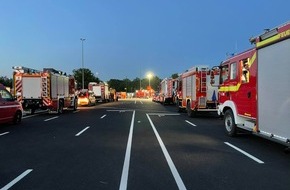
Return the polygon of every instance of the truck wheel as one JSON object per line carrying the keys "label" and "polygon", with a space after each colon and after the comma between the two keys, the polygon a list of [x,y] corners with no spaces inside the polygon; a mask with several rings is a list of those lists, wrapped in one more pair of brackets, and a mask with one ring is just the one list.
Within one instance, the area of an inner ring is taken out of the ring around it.
{"label": "truck wheel", "polygon": [[187,108],[186,106],[188,116],[190,117],[194,117],[196,114],[196,112],[195,111],[191,109],[189,100],[187,103]]}
{"label": "truck wheel", "polygon": [[175,104],[177,112],[181,112],[181,110],[179,106],[179,102],[177,98],[176,103],[177,104]]}
{"label": "truck wheel", "polygon": [[77,99],[75,99],[74,104],[73,111],[76,111],[78,106]]}
{"label": "truck wheel", "polygon": [[59,101],[58,114],[62,114],[63,112],[63,106],[64,106],[62,101]]}
{"label": "truck wheel", "polygon": [[34,115],[35,113],[35,108],[31,108],[31,115]]}
{"label": "truck wheel", "polygon": [[13,120],[13,124],[16,124],[21,123],[22,115],[21,111],[17,111],[14,116]]}
{"label": "truck wheel", "polygon": [[226,133],[228,136],[232,136],[232,137],[236,135],[237,129],[237,125],[236,127],[234,116],[232,110],[228,109],[230,110],[226,110],[224,117],[224,120]]}

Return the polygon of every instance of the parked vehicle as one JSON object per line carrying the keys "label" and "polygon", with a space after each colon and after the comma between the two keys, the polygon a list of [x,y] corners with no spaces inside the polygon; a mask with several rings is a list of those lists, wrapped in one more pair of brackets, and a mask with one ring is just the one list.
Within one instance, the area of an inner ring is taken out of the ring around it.
{"label": "parked vehicle", "polygon": [[22,103],[23,108],[26,110],[30,110],[33,115],[36,109],[40,109],[47,110],[51,113],[57,113],[62,114],[64,109],[68,109],[77,110],[77,96],[75,92],[76,86],[75,80],[73,76],[69,76],[62,72],[51,68],[45,68],[41,71],[24,67],[18,66],[14,68],[13,77],[14,95],[17,96],[18,101]]}
{"label": "parked vehicle", "polygon": [[217,94],[218,90],[218,86],[211,85],[211,74],[213,74],[213,76],[216,80],[215,81],[218,85],[219,76],[219,72],[211,73],[210,70],[207,66],[196,66],[192,68],[181,74],[178,89],[176,93],[178,98],[178,110],[180,111],[186,109],[188,116],[192,117],[196,115],[197,112],[217,112],[218,99]]}
{"label": "parked vehicle", "polygon": [[89,106],[96,105],[96,100],[95,96],[93,92],[88,90],[89,89],[83,89],[79,92],[78,97],[78,105],[83,106]]}
{"label": "parked vehicle", "polygon": [[5,85],[0,84],[0,123],[13,122],[14,124],[19,123],[21,122],[23,111],[22,107],[20,102],[19,102],[13,97],[9,91],[8,92],[4,86]]}
{"label": "parked vehicle", "polygon": [[234,136],[239,128],[250,131],[256,135],[290,146],[290,130],[289,126],[290,120],[290,90],[289,86],[290,76],[289,74],[290,66],[289,62],[290,58],[289,49],[290,51],[290,21],[288,23],[270,30],[256,37],[249,39],[251,43],[255,44],[255,47],[238,54],[223,61],[220,66],[219,104],[218,109],[218,114],[224,116],[225,131],[230,136]]}
{"label": "parked vehicle", "polygon": [[174,98],[174,90],[175,90],[173,85],[173,81],[176,81],[171,78],[165,78],[161,81],[160,85],[160,89],[159,102],[164,105],[165,104],[171,104],[175,103]]}
{"label": "parked vehicle", "polygon": [[110,99],[110,92],[108,86],[108,84],[106,83],[101,82],[99,83],[94,82],[90,82],[88,86],[88,90],[92,91],[94,94],[97,102],[108,102]]}

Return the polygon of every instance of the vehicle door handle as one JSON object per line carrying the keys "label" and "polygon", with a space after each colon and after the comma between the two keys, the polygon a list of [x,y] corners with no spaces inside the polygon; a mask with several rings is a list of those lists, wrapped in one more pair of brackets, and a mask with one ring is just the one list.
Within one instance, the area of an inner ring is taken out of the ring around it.
{"label": "vehicle door handle", "polygon": [[247,95],[248,98],[251,98],[251,92],[248,92]]}

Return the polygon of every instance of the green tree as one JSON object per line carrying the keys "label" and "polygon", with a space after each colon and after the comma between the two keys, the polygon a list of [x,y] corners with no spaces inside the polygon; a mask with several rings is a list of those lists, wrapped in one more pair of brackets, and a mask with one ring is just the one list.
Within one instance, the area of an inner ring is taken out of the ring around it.
{"label": "green tree", "polygon": [[12,87],[12,79],[7,77],[0,77],[0,83],[7,87]]}
{"label": "green tree", "polygon": [[[142,78],[144,79],[136,78],[132,81],[127,78],[126,78],[122,80],[116,79],[110,79],[108,82],[109,87],[112,88],[116,89],[117,92],[123,91],[131,92],[135,92],[136,90],[143,89],[147,89],[148,84],[149,86],[149,82],[148,78]],[[158,91],[161,80],[161,79],[156,76],[155,76],[151,79],[150,80],[150,84],[153,90]]]}
{"label": "green tree", "polygon": [[179,77],[178,73],[175,73],[170,76],[172,77],[170,78],[175,79]]}
{"label": "green tree", "polygon": [[108,82],[108,86],[111,88],[116,89],[117,92],[125,91],[125,85],[124,81],[117,79],[110,79]]}
{"label": "green tree", "polygon": [[[94,75],[91,71],[90,69],[84,68],[84,88],[87,89],[88,87],[88,83],[91,82],[98,82],[96,83],[100,82],[100,79],[99,78],[94,76]],[[82,87],[82,68],[78,69],[74,69],[73,71],[73,74],[77,82],[77,85],[80,90]]]}

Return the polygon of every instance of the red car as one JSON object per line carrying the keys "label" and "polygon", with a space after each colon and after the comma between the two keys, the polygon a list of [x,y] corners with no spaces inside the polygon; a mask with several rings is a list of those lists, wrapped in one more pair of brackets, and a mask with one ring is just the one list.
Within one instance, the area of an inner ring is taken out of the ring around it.
{"label": "red car", "polygon": [[19,123],[21,122],[23,111],[21,103],[16,100],[11,94],[9,91],[8,92],[4,86],[5,85],[0,84],[0,123],[2,123],[13,122],[14,124]]}

